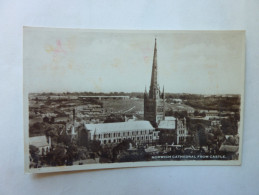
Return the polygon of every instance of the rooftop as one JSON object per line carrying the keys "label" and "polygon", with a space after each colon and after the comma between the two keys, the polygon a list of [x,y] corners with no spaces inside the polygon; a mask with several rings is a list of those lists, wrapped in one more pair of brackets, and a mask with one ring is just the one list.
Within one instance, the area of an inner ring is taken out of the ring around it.
{"label": "rooftop", "polygon": [[35,146],[39,148],[40,147],[50,146],[49,145],[47,142],[47,140],[46,136],[37,136],[35,137],[30,137],[29,140],[29,144]]}
{"label": "rooftop", "polygon": [[231,152],[235,153],[238,152],[239,148],[238,146],[226,145],[221,145],[220,149],[218,150],[221,152]]}
{"label": "rooftop", "polygon": [[161,120],[158,126],[159,129],[175,129],[176,124],[175,126],[175,120],[163,120],[162,122]]}
{"label": "rooftop", "polygon": [[165,116],[165,120],[176,120],[176,118],[172,116]]}
{"label": "rooftop", "polygon": [[126,131],[145,130],[154,130],[153,126],[151,125],[149,121],[132,121],[128,122],[121,122],[109,123],[91,124],[85,124],[85,128],[88,130],[92,131],[96,131],[96,133],[115,132],[122,131]]}

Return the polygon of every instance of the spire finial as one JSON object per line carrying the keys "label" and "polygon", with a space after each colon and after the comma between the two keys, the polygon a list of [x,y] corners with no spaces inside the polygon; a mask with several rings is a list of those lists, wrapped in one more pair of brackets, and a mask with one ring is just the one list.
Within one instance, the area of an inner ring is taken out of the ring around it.
{"label": "spire finial", "polygon": [[164,85],[163,85],[162,98],[165,99],[165,98]]}
{"label": "spire finial", "polygon": [[152,70],[151,81],[149,95],[150,98],[158,98],[156,97],[158,93],[157,94],[157,90],[159,90],[159,87],[157,81],[157,48],[156,37],[155,39],[155,43],[154,50],[153,59]]}

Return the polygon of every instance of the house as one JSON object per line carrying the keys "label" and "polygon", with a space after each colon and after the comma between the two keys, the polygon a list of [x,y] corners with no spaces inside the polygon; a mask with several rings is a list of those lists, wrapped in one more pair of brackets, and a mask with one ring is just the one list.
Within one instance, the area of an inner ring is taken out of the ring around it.
{"label": "house", "polygon": [[51,147],[51,139],[49,136],[48,138],[45,136],[37,136],[33,137],[30,137],[29,140],[29,145],[32,145],[38,148],[40,152],[40,154],[45,154],[45,152],[49,151]]}

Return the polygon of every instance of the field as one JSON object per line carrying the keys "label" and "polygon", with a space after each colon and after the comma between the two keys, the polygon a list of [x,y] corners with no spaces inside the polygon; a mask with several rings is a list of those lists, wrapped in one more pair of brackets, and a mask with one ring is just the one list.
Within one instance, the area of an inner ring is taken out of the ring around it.
{"label": "field", "polygon": [[[144,111],[144,100],[142,99],[136,99],[138,100],[133,99],[130,99],[126,100],[104,100],[102,101],[103,105],[104,108],[113,112],[120,113],[143,113]],[[165,103],[165,108],[166,110],[170,110],[172,109],[175,111],[181,111],[194,110],[192,107],[184,104],[173,104]]]}
{"label": "field", "polygon": [[172,109],[174,111],[189,111],[187,110],[192,111],[194,111],[194,108],[190,106],[183,104],[179,104],[175,103],[177,104],[172,104],[166,103],[166,110],[170,110]]}
{"label": "field", "polygon": [[118,113],[132,113],[143,112],[144,110],[144,103],[143,99],[136,99],[138,100],[133,99],[129,99],[127,100],[102,100],[103,106],[103,108],[109,111],[115,112]]}

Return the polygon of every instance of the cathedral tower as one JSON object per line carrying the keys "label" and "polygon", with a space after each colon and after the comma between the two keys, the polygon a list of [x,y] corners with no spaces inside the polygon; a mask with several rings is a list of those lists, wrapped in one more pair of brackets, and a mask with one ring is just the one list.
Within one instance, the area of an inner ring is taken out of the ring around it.
{"label": "cathedral tower", "polygon": [[155,43],[153,61],[152,69],[151,82],[149,92],[148,94],[145,88],[144,99],[144,120],[146,120],[150,121],[153,126],[156,128],[160,121],[165,119],[165,100],[164,89],[163,87],[163,91],[161,94],[160,88],[157,81],[158,79],[158,75],[157,77],[158,72],[157,61],[157,45],[156,40],[155,38]]}

